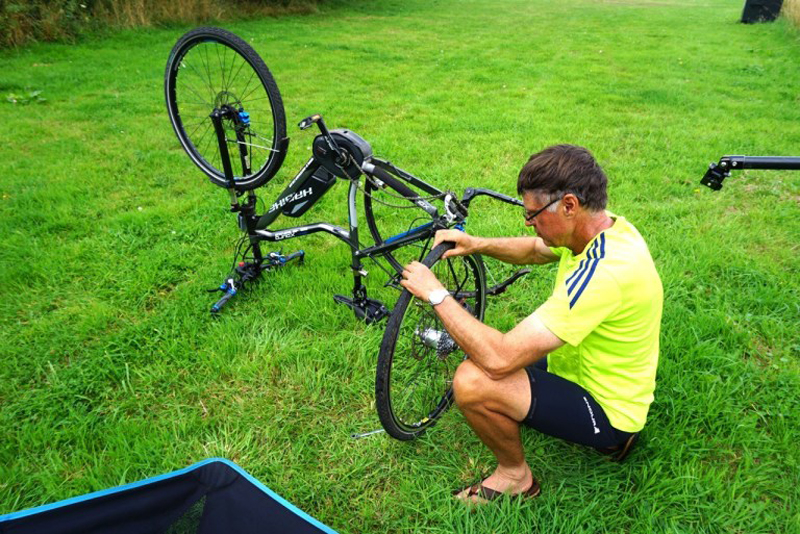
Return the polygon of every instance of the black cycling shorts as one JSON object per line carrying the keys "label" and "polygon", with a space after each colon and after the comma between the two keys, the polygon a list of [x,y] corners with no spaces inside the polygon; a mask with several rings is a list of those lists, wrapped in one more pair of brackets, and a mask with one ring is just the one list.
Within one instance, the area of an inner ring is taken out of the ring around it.
{"label": "black cycling shorts", "polygon": [[570,381],[548,372],[546,358],[526,368],[531,386],[531,408],[522,423],[545,434],[579,444],[601,449],[624,444],[632,434],[614,428],[609,422],[603,409],[584,388]]}

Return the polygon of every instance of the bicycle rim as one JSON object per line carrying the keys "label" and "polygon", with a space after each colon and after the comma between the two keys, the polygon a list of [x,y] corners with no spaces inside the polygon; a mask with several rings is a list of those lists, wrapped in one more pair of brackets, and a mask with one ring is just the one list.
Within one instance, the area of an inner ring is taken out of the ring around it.
{"label": "bicycle rim", "polygon": [[[391,436],[401,440],[413,439],[435,423],[452,403],[452,381],[456,369],[466,356],[448,335],[441,322],[430,305],[412,297],[408,291],[404,291],[397,303],[388,323],[381,346],[376,379],[376,404],[382,424]],[[443,252],[452,246],[444,244],[431,251],[424,261],[456,299],[475,317],[482,321],[485,307],[485,281],[482,261],[479,255],[441,259]]]}
{"label": "bicycle rim", "polygon": [[[285,155],[285,119],[282,101],[276,84],[264,62],[249,45],[232,33],[216,28],[202,28],[189,32],[180,39],[171,52],[165,76],[165,90],[168,112],[174,129],[182,145],[192,160],[215,184],[225,187],[231,185],[240,190],[252,189],[267,182],[278,170]],[[215,110],[224,110],[223,127],[235,181],[229,185],[226,179],[217,136],[210,115]]]}

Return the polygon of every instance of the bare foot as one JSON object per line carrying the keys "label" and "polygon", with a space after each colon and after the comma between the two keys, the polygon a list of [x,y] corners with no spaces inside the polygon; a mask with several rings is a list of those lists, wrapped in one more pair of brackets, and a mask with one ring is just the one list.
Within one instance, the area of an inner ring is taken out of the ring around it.
{"label": "bare foot", "polygon": [[476,503],[486,503],[497,498],[502,494],[515,495],[529,493],[531,497],[538,495],[538,484],[533,477],[529,467],[525,464],[520,469],[512,470],[505,469],[499,466],[490,476],[475,485],[467,487],[455,494],[456,499]]}

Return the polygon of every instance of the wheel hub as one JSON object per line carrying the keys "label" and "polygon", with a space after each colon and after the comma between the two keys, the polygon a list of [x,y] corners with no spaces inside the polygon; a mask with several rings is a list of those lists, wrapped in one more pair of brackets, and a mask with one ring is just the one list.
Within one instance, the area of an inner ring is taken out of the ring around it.
{"label": "wheel hub", "polygon": [[419,338],[424,346],[435,350],[438,359],[443,360],[451,353],[459,347],[446,331],[432,328],[418,328],[415,333]]}
{"label": "wheel hub", "polygon": [[232,93],[228,91],[220,91],[215,98],[215,107],[218,109],[222,109],[225,107],[235,108],[238,107],[239,101],[238,97]]}

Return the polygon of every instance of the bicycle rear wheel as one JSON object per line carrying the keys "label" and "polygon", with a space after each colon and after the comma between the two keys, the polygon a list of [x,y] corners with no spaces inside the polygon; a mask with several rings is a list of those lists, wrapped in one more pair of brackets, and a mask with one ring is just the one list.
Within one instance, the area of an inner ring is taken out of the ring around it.
{"label": "bicycle rear wheel", "polygon": [[[369,178],[365,181],[364,192],[364,213],[368,228],[373,239],[377,245],[389,243],[406,233],[418,227],[432,224],[432,217],[412,201],[390,187],[379,187],[374,180]],[[433,238],[429,240],[419,240],[382,255],[399,274],[410,261],[420,261],[429,253]]]}
{"label": "bicycle rear wheel", "polygon": [[[287,143],[284,110],[278,87],[264,62],[247,43],[232,33],[218,28],[205,27],[192,30],[180,38],[170,53],[165,72],[165,95],[169,117],[178,138],[193,162],[217,185],[243,190],[253,189],[268,182],[279,169],[285,156]],[[229,184],[225,176],[218,139],[210,115],[215,110],[222,112],[224,131],[234,175],[233,184]]]}
{"label": "bicycle rear wheel", "polygon": [[[415,298],[405,289],[391,313],[381,345],[376,372],[376,405],[381,423],[389,435],[400,440],[412,440],[434,424],[452,403],[452,382],[456,367],[467,357],[450,337],[435,312],[428,303]],[[442,243],[431,251],[423,261],[458,301],[475,317],[482,321],[484,315],[486,292],[484,267],[480,255],[474,255],[442,259],[442,254],[453,247],[453,243]]]}

